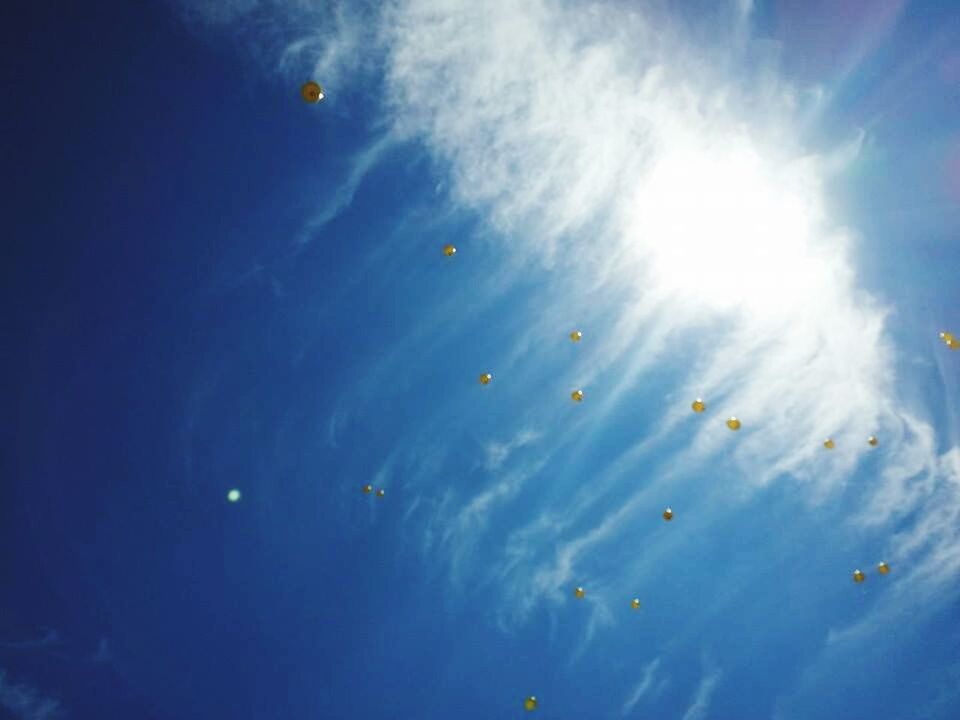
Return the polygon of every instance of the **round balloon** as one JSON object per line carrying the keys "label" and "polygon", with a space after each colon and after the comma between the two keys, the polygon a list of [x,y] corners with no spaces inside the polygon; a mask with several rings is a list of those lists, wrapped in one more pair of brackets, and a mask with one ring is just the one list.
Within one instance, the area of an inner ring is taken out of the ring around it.
{"label": "round balloon", "polygon": [[301,94],[304,101],[313,104],[318,102],[324,98],[324,92],[320,85],[314,81],[307,81],[301,88]]}
{"label": "round balloon", "polygon": [[706,404],[701,398],[697,398],[691,405],[692,409],[695,413],[700,413],[704,412],[706,408]]}

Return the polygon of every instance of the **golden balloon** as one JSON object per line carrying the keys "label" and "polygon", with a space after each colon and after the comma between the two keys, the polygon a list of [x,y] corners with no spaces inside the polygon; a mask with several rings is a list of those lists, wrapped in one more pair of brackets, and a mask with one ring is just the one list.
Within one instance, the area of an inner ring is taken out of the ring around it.
{"label": "golden balloon", "polygon": [[370,494],[373,490],[373,486],[369,484],[363,486],[363,493],[366,494]]}
{"label": "golden balloon", "polygon": [[456,247],[451,244],[446,244],[443,249],[444,254],[448,257],[451,257],[455,255],[457,251]]}
{"label": "golden balloon", "polygon": [[576,402],[582,402],[584,395],[582,390],[576,389],[571,394],[571,398]]}
{"label": "golden balloon", "polygon": [[733,431],[738,431],[741,427],[741,421],[733,415],[726,422],[727,427]]}
{"label": "golden balloon", "polygon": [[662,517],[666,521],[671,521],[673,517],[673,513],[672,508],[668,507],[663,511]]}
{"label": "golden balloon", "polygon": [[830,450],[835,448],[835,444],[832,438],[826,438],[823,444],[826,449]]}
{"label": "golden balloon", "polygon": [[578,599],[584,599],[585,597],[585,591],[583,587],[577,587],[575,590],[575,597]]}
{"label": "golden balloon", "polygon": [[524,700],[524,707],[526,711],[532,711],[536,709],[538,704],[537,698],[534,696],[530,696]]}
{"label": "golden balloon", "polygon": [[956,350],[960,349],[960,338],[952,338],[946,342],[947,346],[952,350]]}
{"label": "golden balloon", "polygon": [[697,398],[691,405],[692,410],[696,413],[700,413],[704,412],[706,408],[706,404],[701,398]]}
{"label": "golden balloon", "polygon": [[865,578],[865,574],[861,570],[857,569],[853,572],[853,579],[855,583],[860,583],[864,582]]}
{"label": "golden balloon", "polygon": [[381,488],[376,491],[376,496],[379,498],[383,498],[385,495],[385,489]]}
{"label": "golden balloon", "polygon": [[640,602],[639,598],[636,598],[632,599],[631,604],[632,609],[637,610],[640,608]]}
{"label": "golden balloon", "polygon": [[953,342],[955,338],[953,334],[947,331],[943,331],[939,333],[940,339],[948,345]]}
{"label": "golden balloon", "polygon": [[876,436],[870,436],[867,441],[869,445],[876,447],[878,444],[878,440]]}
{"label": "golden balloon", "polygon": [[492,380],[493,375],[489,373],[485,373],[480,376],[479,380],[480,384],[484,385],[488,385]]}
{"label": "golden balloon", "polygon": [[570,333],[570,338],[574,343],[579,342],[582,338],[582,332],[578,330],[574,330],[574,331]]}
{"label": "golden balloon", "polygon": [[313,104],[318,102],[324,98],[324,92],[320,85],[314,81],[307,81],[301,88],[301,95],[304,101]]}
{"label": "golden balloon", "polygon": [[878,572],[882,575],[887,575],[890,571],[890,567],[885,561],[881,561],[877,567]]}

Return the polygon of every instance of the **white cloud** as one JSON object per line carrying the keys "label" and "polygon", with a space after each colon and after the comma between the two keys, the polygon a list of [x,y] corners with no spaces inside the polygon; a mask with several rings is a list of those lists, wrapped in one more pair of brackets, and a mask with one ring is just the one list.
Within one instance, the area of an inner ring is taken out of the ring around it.
{"label": "white cloud", "polygon": [[656,658],[645,666],[640,680],[634,688],[622,707],[622,715],[627,716],[642,698],[646,696],[653,688],[656,674],[659,668],[661,662],[660,658]]}
{"label": "white cloud", "polygon": [[722,676],[722,672],[705,661],[704,673],[698,686],[690,705],[683,715],[682,720],[703,720],[707,715],[713,695]]}
{"label": "white cloud", "polygon": [[[871,243],[829,217],[825,179],[856,160],[866,134],[851,130],[852,139],[817,153],[800,145],[800,119],[823,107],[822,93],[781,83],[773,64],[737,65],[745,47],[712,47],[692,42],[679,25],[647,8],[497,0],[481,5],[464,0],[397,0],[367,29],[345,17],[315,30],[316,37],[288,37],[282,67],[308,54],[333,67],[343,52],[324,49],[377,36],[368,49],[382,61],[389,140],[420,142],[449,176],[443,181],[455,203],[481,213],[504,237],[505,283],[537,266],[554,270],[552,284],[538,290],[538,306],[548,306],[532,323],[580,316],[588,337],[560,381],[589,389],[583,416],[570,421],[536,466],[516,471],[473,493],[450,518],[455,490],[422,505],[436,509],[425,525],[425,548],[443,540],[457,577],[494,510],[502,508],[561,445],[576,454],[653,368],[668,365],[686,372],[665,394],[672,406],[641,442],[592,474],[591,482],[559,489],[530,520],[511,533],[490,576],[507,581],[502,595],[512,617],[521,619],[542,598],[558,599],[576,571],[608,540],[624,530],[649,488],[633,492],[614,510],[592,511],[644,454],[661,446],[689,415],[688,402],[699,394],[710,408],[697,429],[658,472],[677,478],[682,468],[708,464],[736,469],[742,492],[788,478],[805,485],[814,504],[836,495],[864,461],[879,465],[879,481],[866,490],[863,515],[851,514],[860,527],[889,522],[953,497],[952,483],[944,480],[931,421],[897,394],[896,353],[884,331],[888,306],[858,287],[855,260]],[[958,577],[949,513],[937,512],[900,537],[902,552],[920,567],[949,570],[918,575],[932,589]],[[543,365],[554,351],[539,324],[504,353],[506,370]],[[395,361],[443,324],[437,310],[379,365],[391,375]],[[321,225],[339,212],[379,153],[356,164],[354,180],[317,217]],[[516,432],[532,418],[551,420],[555,398],[534,398]],[[514,449],[507,444],[486,446],[486,465],[497,471]],[[898,18],[902,2],[893,2],[873,35],[880,38]],[[732,413],[744,419],[744,429],[733,437],[720,421]],[[735,2],[726,9],[742,22],[753,3]],[[819,443],[830,435],[838,448],[826,454]],[[880,449],[865,445],[869,434],[881,436]],[[605,323],[608,333],[592,335],[589,326]]]}
{"label": "white cloud", "polygon": [[540,438],[540,433],[527,429],[519,431],[513,438],[505,442],[499,442],[493,441],[486,444],[485,449],[486,458],[484,463],[487,470],[493,472],[499,470],[513,452],[526,446]]}

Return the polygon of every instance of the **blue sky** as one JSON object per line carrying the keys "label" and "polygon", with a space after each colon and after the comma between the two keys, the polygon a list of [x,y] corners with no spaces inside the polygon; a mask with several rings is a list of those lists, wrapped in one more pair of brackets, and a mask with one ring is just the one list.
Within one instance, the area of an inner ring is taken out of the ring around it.
{"label": "blue sky", "polygon": [[[0,718],[479,718],[524,716],[523,698],[538,696],[537,718],[954,718],[960,708],[960,357],[937,339],[941,329],[960,333],[960,34],[957,9],[935,2],[489,2],[398,0],[383,4],[237,0],[231,2],[109,3],[63,10],[21,4],[3,24],[4,138],[6,221],[2,371],[7,384],[0,493]],[[314,77],[328,94],[316,107],[299,100],[299,85]],[[381,500],[360,492],[367,482],[387,492]]]}

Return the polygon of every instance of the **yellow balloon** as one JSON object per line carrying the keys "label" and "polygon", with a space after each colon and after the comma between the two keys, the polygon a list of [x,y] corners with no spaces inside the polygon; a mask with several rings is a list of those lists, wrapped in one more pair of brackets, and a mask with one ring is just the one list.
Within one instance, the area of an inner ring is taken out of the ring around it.
{"label": "yellow balloon", "polygon": [[480,376],[479,381],[482,385],[488,385],[492,380],[493,376],[489,373],[485,373]]}
{"label": "yellow balloon", "polygon": [[939,333],[940,339],[949,345],[950,343],[954,341],[955,337],[951,332],[943,331]]}
{"label": "yellow balloon", "polygon": [[631,605],[632,609],[637,610],[640,608],[640,602],[639,598],[635,598],[631,601]]}
{"label": "yellow balloon", "polygon": [[579,342],[582,338],[582,332],[578,330],[574,330],[574,331],[570,333],[570,339],[574,342]]}
{"label": "yellow balloon", "polygon": [[960,338],[952,338],[946,342],[947,346],[952,350],[956,350],[960,349]]}
{"label": "yellow balloon", "polygon": [[700,413],[704,412],[706,408],[706,404],[701,398],[697,398],[691,405],[692,409],[695,413]]}
{"label": "yellow balloon", "polygon": [[727,427],[733,431],[738,431],[741,427],[741,421],[733,415],[726,422]]}
{"label": "yellow balloon", "polygon": [[882,575],[887,575],[890,571],[890,567],[885,561],[881,561],[877,567],[878,572]]}
{"label": "yellow balloon", "polygon": [[534,696],[530,696],[524,700],[524,706],[526,711],[532,711],[536,709],[538,704],[537,698]]}
{"label": "yellow balloon", "polygon": [[301,95],[304,100],[305,101],[312,104],[317,103],[325,97],[324,92],[320,85],[314,81],[307,81],[301,88]]}
{"label": "yellow balloon", "polygon": [[870,436],[867,441],[869,445],[874,446],[874,447],[878,445],[878,440],[876,436]]}
{"label": "yellow balloon", "polygon": [[668,507],[663,511],[662,517],[666,521],[671,521],[673,518],[673,513],[672,508]]}
{"label": "yellow balloon", "polygon": [[444,254],[448,257],[451,257],[456,254],[457,250],[456,247],[451,244],[446,244],[443,249]]}
{"label": "yellow balloon", "polygon": [[861,570],[857,569],[853,572],[853,579],[855,583],[860,583],[864,582],[865,578],[865,574]]}
{"label": "yellow balloon", "polygon": [[833,449],[835,448],[835,444],[832,438],[827,438],[824,442],[823,444],[826,449]]}
{"label": "yellow balloon", "polygon": [[575,597],[579,599],[584,599],[585,597],[585,591],[583,587],[577,587],[575,590]]}
{"label": "yellow balloon", "polygon": [[571,393],[571,397],[574,401],[578,402],[582,402],[584,395],[582,390],[577,389]]}
{"label": "yellow balloon", "polygon": [[376,496],[379,498],[383,498],[385,495],[385,490],[381,488],[376,491]]}
{"label": "yellow balloon", "polygon": [[371,493],[373,489],[372,485],[368,484],[363,486],[363,490],[364,494],[369,494]]}

